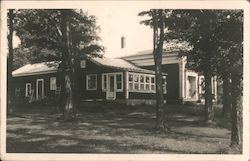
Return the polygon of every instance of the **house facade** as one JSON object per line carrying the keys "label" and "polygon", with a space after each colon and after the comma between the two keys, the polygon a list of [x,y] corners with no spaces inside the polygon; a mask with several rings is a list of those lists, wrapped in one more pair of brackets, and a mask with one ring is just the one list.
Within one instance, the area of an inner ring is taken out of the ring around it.
{"label": "house facade", "polygon": [[[179,56],[183,52],[187,52],[176,48],[173,49],[169,48],[163,52],[162,61],[162,71],[168,73],[167,80],[167,90],[168,92],[166,96],[166,100],[170,102],[194,102],[199,101],[204,102],[204,76],[192,70],[188,69],[186,65],[187,63],[187,56]],[[121,57],[125,60],[137,66],[145,69],[154,70],[154,59],[152,54],[152,50],[148,50],[146,51],[135,53],[137,54]],[[216,77],[212,77],[212,88],[213,100],[217,102],[217,84]]]}
{"label": "house facade", "polygon": [[[147,104],[154,104],[156,94],[155,87],[155,75],[153,70],[145,69],[139,67],[125,60],[117,58],[116,59],[106,58],[87,58],[78,62],[77,79],[79,83],[78,95],[80,100],[85,101],[115,101],[131,105],[142,103]],[[16,100],[23,102],[30,102],[44,100],[48,99],[51,100],[55,99],[60,93],[60,75],[58,71],[59,62],[42,62],[44,63],[30,64],[26,65],[12,72],[15,89],[15,94]],[[163,73],[163,88],[164,98],[166,98],[167,92],[167,73]]]}

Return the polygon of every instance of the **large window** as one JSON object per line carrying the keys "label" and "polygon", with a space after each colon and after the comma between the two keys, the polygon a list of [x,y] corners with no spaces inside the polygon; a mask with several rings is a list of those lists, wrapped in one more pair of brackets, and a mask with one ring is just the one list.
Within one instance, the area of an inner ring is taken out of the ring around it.
{"label": "large window", "polygon": [[25,96],[28,97],[31,95],[31,83],[26,83],[26,89]]}
{"label": "large window", "polygon": [[56,77],[51,77],[50,80],[50,90],[56,90]]}
{"label": "large window", "polygon": [[128,76],[128,83],[129,89],[130,91],[141,92],[151,93],[155,92],[155,77],[156,76],[147,74],[133,73],[129,73]]}
{"label": "large window", "polygon": [[[128,72],[128,87],[129,91],[137,92],[148,93],[155,93],[156,89],[155,80],[155,76],[150,74],[146,74],[134,73],[130,72],[129,74]],[[163,85],[165,89],[166,89],[166,78],[164,75],[163,80]],[[162,91],[166,93],[166,90],[165,91]]]}
{"label": "large window", "polygon": [[86,83],[87,90],[96,90],[97,88],[97,75],[95,74],[89,74],[91,75],[87,75],[86,78],[86,82],[87,84]]}

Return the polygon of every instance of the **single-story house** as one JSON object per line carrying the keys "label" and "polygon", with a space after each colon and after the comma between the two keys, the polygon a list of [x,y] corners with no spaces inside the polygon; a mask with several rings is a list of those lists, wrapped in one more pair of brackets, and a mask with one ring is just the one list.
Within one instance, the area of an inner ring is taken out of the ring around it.
{"label": "single-story house", "polygon": [[[174,43],[172,46],[170,45],[164,50],[162,60],[162,71],[168,73],[167,80],[167,100],[170,102],[194,102],[199,101],[204,102],[204,76],[194,71],[189,69],[187,65],[187,56],[180,56],[183,52],[187,52],[188,48],[185,45],[179,44],[180,46]],[[135,54],[122,57],[121,58],[141,68],[150,70],[154,70],[154,59],[152,54],[152,50],[145,50],[147,51],[142,51]],[[216,76],[212,78],[212,92],[215,102],[217,99],[217,85]]]}
{"label": "single-story house", "polygon": [[[155,73],[153,70],[141,68],[121,58],[92,58],[88,57],[77,62],[78,64],[77,78],[79,82],[79,99],[85,101],[104,101],[102,100],[119,101],[128,104],[135,104],[140,103],[151,104],[155,103],[156,90],[155,83]],[[59,62],[45,62],[33,64],[28,64],[12,72],[13,77],[16,100],[32,102],[38,100],[54,99],[60,94],[60,75],[58,70],[59,66]],[[167,99],[167,93],[172,91],[167,91],[167,73],[163,73],[163,88],[164,98]]]}

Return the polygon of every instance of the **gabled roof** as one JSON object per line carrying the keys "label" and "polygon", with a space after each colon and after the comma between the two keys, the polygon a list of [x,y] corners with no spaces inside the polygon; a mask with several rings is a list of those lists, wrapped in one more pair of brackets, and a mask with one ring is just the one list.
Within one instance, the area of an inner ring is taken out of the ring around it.
{"label": "gabled roof", "polygon": [[[28,64],[12,72],[13,77],[41,74],[54,73],[58,71],[59,63],[61,62],[57,62],[53,61],[54,62],[45,62],[32,64]],[[145,73],[154,74],[155,72],[151,70],[148,70],[140,68],[135,65],[132,64],[125,60],[117,58],[108,58],[104,57],[102,58],[88,58],[90,61],[98,65],[108,67],[120,69],[128,71],[131,71]],[[165,75],[166,75],[166,73],[162,73]]]}
{"label": "gabled roof", "polygon": [[[191,50],[191,46],[186,42],[180,42],[170,41],[172,42],[168,42],[164,47],[163,52],[163,56],[175,56],[179,54],[181,52],[186,52]],[[153,54],[153,50],[151,49],[149,50],[147,50],[139,51],[135,53],[131,53],[127,55],[120,57],[121,58],[127,59],[126,58],[141,56],[146,55],[151,55]]]}
{"label": "gabled roof", "polygon": [[59,62],[58,62],[52,61],[54,62],[45,62],[32,64],[28,64],[12,72],[13,77],[22,76],[32,75],[41,74],[53,73],[57,72],[59,64]]}

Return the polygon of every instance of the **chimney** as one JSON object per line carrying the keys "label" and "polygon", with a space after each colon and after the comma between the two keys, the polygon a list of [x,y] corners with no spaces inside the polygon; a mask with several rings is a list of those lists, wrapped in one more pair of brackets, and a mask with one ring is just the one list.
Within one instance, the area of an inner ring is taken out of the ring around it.
{"label": "chimney", "polygon": [[125,38],[123,35],[121,38],[121,49],[125,48],[126,45]]}

